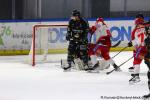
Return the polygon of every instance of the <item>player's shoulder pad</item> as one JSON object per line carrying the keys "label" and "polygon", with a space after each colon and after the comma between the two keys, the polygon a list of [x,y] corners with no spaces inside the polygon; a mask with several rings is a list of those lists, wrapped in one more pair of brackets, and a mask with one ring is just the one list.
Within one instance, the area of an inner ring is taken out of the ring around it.
{"label": "player's shoulder pad", "polygon": [[144,23],[144,25],[149,24],[150,24],[150,20],[146,20]]}
{"label": "player's shoulder pad", "polygon": [[69,25],[74,23],[74,19],[69,19]]}
{"label": "player's shoulder pad", "polygon": [[82,17],[81,20],[87,23],[88,23],[88,20],[87,19]]}
{"label": "player's shoulder pad", "polygon": [[88,22],[88,20],[84,18],[83,19],[87,24]]}
{"label": "player's shoulder pad", "polygon": [[70,18],[69,21],[70,22],[74,21],[74,19]]}

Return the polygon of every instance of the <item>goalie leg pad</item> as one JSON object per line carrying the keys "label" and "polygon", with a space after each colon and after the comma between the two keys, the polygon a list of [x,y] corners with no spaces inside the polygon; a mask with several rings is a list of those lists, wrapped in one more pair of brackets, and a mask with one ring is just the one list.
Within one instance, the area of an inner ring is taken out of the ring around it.
{"label": "goalie leg pad", "polygon": [[79,70],[83,70],[84,68],[84,66],[83,61],[82,61],[78,58],[74,60],[76,69]]}
{"label": "goalie leg pad", "polygon": [[109,62],[103,59],[99,60],[99,69],[101,70],[108,69],[110,66]]}
{"label": "goalie leg pad", "polygon": [[90,56],[93,67],[97,62],[97,56],[96,55],[92,55]]}

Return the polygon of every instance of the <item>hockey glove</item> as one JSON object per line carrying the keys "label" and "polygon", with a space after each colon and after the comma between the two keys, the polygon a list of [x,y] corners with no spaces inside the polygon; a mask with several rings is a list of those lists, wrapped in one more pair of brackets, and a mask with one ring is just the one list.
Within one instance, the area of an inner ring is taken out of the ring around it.
{"label": "hockey glove", "polygon": [[133,46],[131,40],[128,44],[128,47],[132,47]]}
{"label": "hockey glove", "polygon": [[90,33],[93,34],[95,33],[93,32],[95,32],[97,28],[94,26],[93,25],[90,29]]}

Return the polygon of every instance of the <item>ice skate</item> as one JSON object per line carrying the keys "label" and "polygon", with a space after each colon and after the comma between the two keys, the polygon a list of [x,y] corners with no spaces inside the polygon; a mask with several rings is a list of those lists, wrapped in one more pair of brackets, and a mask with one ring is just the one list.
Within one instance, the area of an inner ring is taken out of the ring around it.
{"label": "ice skate", "polygon": [[71,64],[67,64],[67,61],[66,60],[62,60],[61,58],[61,67],[64,71],[65,72],[72,70],[71,69]]}
{"label": "ice skate", "polygon": [[64,73],[65,72],[71,71],[71,65],[67,65],[69,66],[62,68],[64,69]]}
{"label": "ice skate", "polygon": [[134,67],[130,67],[128,68],[129,72],[134,72]]}
{"label": "ice skate", "polygon": [[121,69],[119,67],[119,65],[118,67],[115,63],[113,66],[114,66],[116,72],[121,72]]}
{"label": "ice skate", "polygon": [[98,61],[93,67],[90,67],[84,70],[88,71],[91,70],[95,70],[97,67],[98,69],[99,63]]}
{"label": "ice skate", "polygon": [[99,68],[99,63],[100,62],[96,63],[93,67],[86,69],[87,72],[92,73],[99,73],[98,66]]}
{"label": "ice skate", "polygon": [[118,67],[119,68],[115,68],[116,73],[117,72],[121,72],[122,70]]}
{"label": "ice skate", "polygon": [[132,84],[140,82],[140,77],[138,76],[131,76],[133,77],[129,80],[129,84]]}
{"label": "ice skate", "polygon": [[76,58],[78,59],[74,59],[76,69],[80,71],[80,70],[84,70],[85,68],[85,66],[83,62],[80,58]]}
{"label": "ice skate", "polygon": [[143,100],[150,100],[150,93],[148,94],[143,96]]}

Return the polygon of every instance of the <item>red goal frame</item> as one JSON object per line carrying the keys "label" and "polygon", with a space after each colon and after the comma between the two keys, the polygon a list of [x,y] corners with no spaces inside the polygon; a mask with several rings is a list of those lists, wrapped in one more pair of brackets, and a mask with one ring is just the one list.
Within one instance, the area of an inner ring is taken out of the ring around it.
{"label": "red goal frame", "polygon": [[33,49],[32,47],[33,51],[33,52],[32,56],[33,54],[32,59],[32,66],[35,66],[35,43],[36,37],[35,39],[36,29],[38,27],[50,27],[54,26],[57,27],[62,26],[66,26],[67,27],[69,25],[63,25],[65,24],[61,25],[43,25],[39,24],[41,25],[34,25],[33,28],[32,39],[33,45]]}

